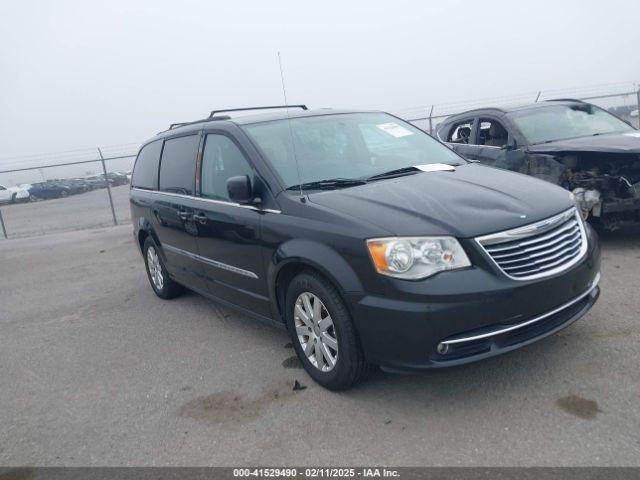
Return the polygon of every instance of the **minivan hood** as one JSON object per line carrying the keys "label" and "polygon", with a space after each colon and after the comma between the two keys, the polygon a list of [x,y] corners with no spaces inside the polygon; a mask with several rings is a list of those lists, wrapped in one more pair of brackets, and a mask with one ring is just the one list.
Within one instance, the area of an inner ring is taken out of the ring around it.
{"label": "minivan hood", "polygon": [[308,196],[311,202],[369,222],[399,236],[412,235],[451,235],[461,238],[476,236],[517,227],[549,217],[573,206],[568,192],[547,182],[532,178],[524,175],[475,164],[466,164],[451,172],[422,172],[394,179],[380,180],[356,187],[312,193]]}
{"label": "minivan hood", "polygon": [[600,135],[553,141],[548,143],[531,145],[528,148],[529,152],[534,153],[580,152],[596,152],[619,153],[640,153],[640,131],[628,131],[630,132],[605,134]]}

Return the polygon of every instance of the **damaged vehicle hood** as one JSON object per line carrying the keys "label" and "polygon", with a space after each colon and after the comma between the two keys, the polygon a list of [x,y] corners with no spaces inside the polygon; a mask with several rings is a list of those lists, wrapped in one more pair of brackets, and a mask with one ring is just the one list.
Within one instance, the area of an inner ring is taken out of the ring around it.
{"label": "damaged vehicle hood", "polygon": [[529,153],[548,153],[571,152],[595,152],[618,153],[636,153],[640,154],[640,131],[617,133],[606,134],[562,140],[559,140],[541,144],[533,144],[528,147]]}
{"label": "damaged vehicle hood", "polygon": [[423,235],[452,235],[463,239],[517,227],[549,217],[567,209],[574,205],[566,191],[549,183],[523,175],[476,164],[460,165],[454,171],[422,172],[397,178],[377,181],[360,186],[308,194],[310,201],[314,203],[368,222],[400,236]]}

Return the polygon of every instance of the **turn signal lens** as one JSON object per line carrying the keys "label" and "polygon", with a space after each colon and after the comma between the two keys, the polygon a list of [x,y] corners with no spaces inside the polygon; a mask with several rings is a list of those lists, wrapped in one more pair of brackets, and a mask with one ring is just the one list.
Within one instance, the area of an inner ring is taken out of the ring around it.
{"label": "turn signal lens", "polygon": [[381,274],[404,279],[422,279],[444,270],[450,270],[469,267],[471,264],[464,250],[456,239],[452,237],[393,237],[367,240],[367,246],[376,270]]}

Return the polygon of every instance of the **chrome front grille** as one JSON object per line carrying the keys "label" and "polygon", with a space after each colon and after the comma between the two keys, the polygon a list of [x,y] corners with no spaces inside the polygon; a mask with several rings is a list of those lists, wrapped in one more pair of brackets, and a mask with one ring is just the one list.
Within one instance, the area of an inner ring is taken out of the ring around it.
{"label": "chrome front grille", "polygon": [[551,275],[564,271],[579,261],[587,251],[587,241],[583,224],[576,209],[572,208],[556,216],[522,227],[476,238],[476,240],[488,254],[496,265],[509,277],[520,280],[527,280]]}

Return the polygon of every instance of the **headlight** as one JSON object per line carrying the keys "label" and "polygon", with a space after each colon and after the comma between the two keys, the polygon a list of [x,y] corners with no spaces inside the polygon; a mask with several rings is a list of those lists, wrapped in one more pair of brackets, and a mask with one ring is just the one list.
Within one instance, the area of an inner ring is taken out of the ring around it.
{"label": "headlight", "polygon": [[456,239],[452,237],[393,237],[367,240],[367,246],[376,269],[381,274],[403,279],[421,279],[431,276],[440,271],[457,269],[469,267],[471,264],[464,250]]}

